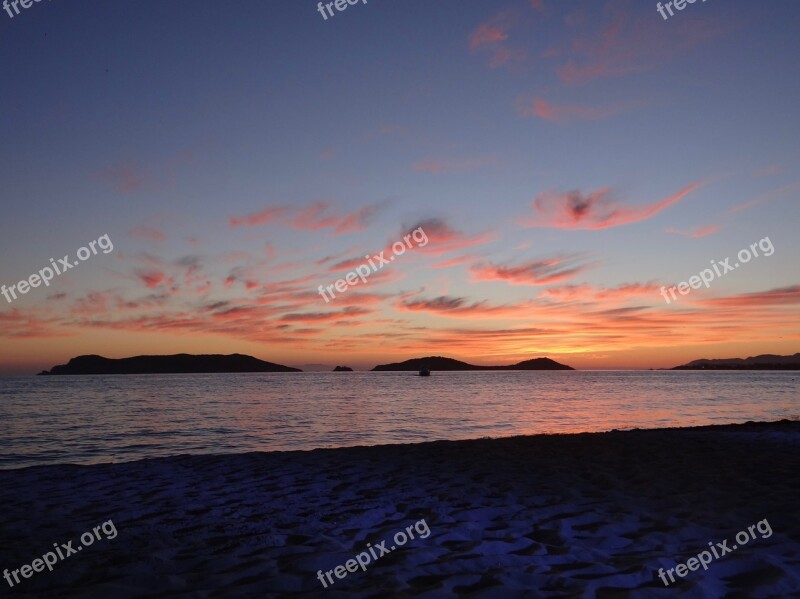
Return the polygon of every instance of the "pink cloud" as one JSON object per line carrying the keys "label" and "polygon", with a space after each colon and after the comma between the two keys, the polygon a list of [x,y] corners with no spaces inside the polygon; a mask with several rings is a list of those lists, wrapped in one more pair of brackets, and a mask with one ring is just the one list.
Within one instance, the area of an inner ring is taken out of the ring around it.
{"label": "pink cloud", "polygon": [[489,67],[495,68],[511,62],[519,62],[527,58],[527,52],[520,48],[512,48],[505,44],[509,37],[509,30],[516,20],[516,16],[511,12],[506,11],[498,14],[488,22],[480,24],[472,33],[469,40],[470,51],[479,51],[487,53],[490,58]]}
{"label": "pink cloud", "polygon": [[702,238],[713,234],[719,231],[721,227],[718,225],[710,225],[708,226],[702,227],[689,231],[681,231],[670,227],[665,229],[666,232],[692,238]]}
{"label": "pink cloud", "polygon": [[370,204],[350,213],[340,214],[330,213],[331,207],[327,202],[320,201],[299,210],[290,215],[289,209],[283,206],[271,206],[261,211],[238,217],[230,217],[230,226],[255,226],[275,222],[287,217],[283,222],[296,229],[311,231],[316,231],[326,229],[333,229],[333,234],[337,235],[359,231],[363,230],[374,215],[380,210],[384,203]]}
{"label": "pink cloud", "polygon": [[497,24],[487,23],[483,23],[473,32],[470,38],[470,48],[473,50],[487,44],[492,44],[506,40],[508,38],[508,34],[503,27]]}
{"label": "pink cloud", "polygon": [[164,281],[166,275],[162,272],[149,270],[137,270],[136,273],[139,279],[149,288],[154,288]]}
{"label": "pink cloud", "polygon": [[545,11],[544,0],[530,0],[530,5],[536,10],[540,12],[544,12]]}
{"label": "pink cloud", "polygon": [[166,241],[166,236],[158,229],[153,227],[142,225],[135,228],[129,231],[129,235],[133,238],[148,241]]}
{"label": "pink cloud", "polygon": [[287,209],[282,206],[272,206],[260,211],[239,217],[231,217],[229,221],[231,226],[253,226],[260,225],[272,222],[281,217],[286,213]]}
{"label": "pink cloud", "polygon": [[418,222],[413,226],[404,228],[405,231],[411,231],[422,228],[429,240],[425,246],[415,246],[415,249],[423,253],[438,255],[488,243],[494,238],[488,233],[469,235],[452,228],[439,218],[432,218]]}
{"label": "pink cloud", "polygon": [[754,176],[760,177],[763,176],[768,176],[781,174],[783,172],[783,168],[776,165],[773,165],[758,169],[754,172]]}
{"label": "pink cloud", "polygon": [[328,228],[333,229],[333,234],[337,235],[359,231],[364,229],[373,215],[380,209],[381,205],[375,204],[365,206],[354,212],[342,215],[326,214],[331,206],[325,202],[318,202],[301,211],[293,219],[290,224],[297,229],[315,231]]}
{"label": "pink cloud", "polygon": [[[718,36],[730,29],[730,25],[698,15],[691,19],[675,20],[670,22],[671,27],[665,27],[661,19],[652,19],[650,15],[638,17],[631,12],[628,4],[608,2],[604,8],[606,21],[594,30],[581,34],[573,40],[570,51],[571,58],[556,71],[562,81],[571,85],[584,83],[599,78],[617,77],[632,73],[650,70],[657,64],[679,53]],[[590,19],[585,23],[594,28],[596,22]]]}
{"label": "pink cloud", "polygon": [[113,186],[118,191],[122,193],[128,193],[140,190],[144,185],[146,178],[142,172],[136,167],[129,163],[124,163],[105,168],[99,173],[100,177]]}
{"label": "pink cloud", "polygon": [[431,159],[418,162],[413,165],[413,168],[418,171],[425,171],[433,174],[437,174],[450,171],[455,172],[468,171],[497,163],[495,157],[488,157],[486,158],[480,158],[453,160],[447,159],[443,160]]}
{"label": "pink cloud", "polygon": [[595,120],[609,117],[622,111],[627,107],[620,105],[600,108],[580,106],[556,105],[539,98],[521,99],[518,103],[520,111],[523,116],[534,116],[552,122],[564,122],[575,119],[588,120]]}
{"label": "pink cloud", "polygon": [[499,265],[491,263],[480,263],[473,266],[469,269],[474,281],[503,281],[513,285],[527,285],[538,286],[561,282],[571,278],[587,270],[591,266],[578,263],[578,259],[573,256],[560,256],[552,258],[528,262],[520,265]]}
{"label": "pink cloud", "polygon": [[471,254],[467,254],[462,256],[456,257],[433,264],[429,267],[436,269],[453,267],[462,265],[469,262],[474,262],[479,258],[475,255]]}
{"label": "pink cloud", "polygon": [[793,183],[762,194],[753,199],[738,205],[731,208],[730,212],[736,213],[748,209],[775,199],[791,191],[794,191],[800,188],[800,183]]}
{"label": "pink cloud", "polygon": [[587,193],[576,191],[564,193],[546,192],[538,195],[532,205],[537,216],[524,220],[521,225],[531,227],[549,227],[570,230],[597,230],[639,222],[649,219],[671,205],[679,201],[700,187],[700,183],[692,183],[673,195],[656,202],[639,206],[626,206],[612,198],[610,189],[606,188]]}

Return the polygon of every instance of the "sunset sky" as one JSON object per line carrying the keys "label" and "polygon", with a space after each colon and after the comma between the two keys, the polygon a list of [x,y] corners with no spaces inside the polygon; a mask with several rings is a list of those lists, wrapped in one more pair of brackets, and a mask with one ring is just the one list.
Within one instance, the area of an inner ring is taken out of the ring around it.
{"label": "sunset sky", "polygon": [[[544,355],[578,368],[661,368],[701,358],[800,353],[800,116],[800,5],[796,0],[695,2],[665,21],[652,1],[455,0],[358,3],[324,20],[311,0],[134,2],[83,0],[35,3],[12,18],[0,10],[0,77],[3,93],[0,133],[3,217],[0,221],[0,283],[10,287],[106,233],[115,246],[10,302],[0,295],[0,374],[32,373],[82,354],[244,353],[290,366],[345,364],[359,369],[425,355],[443,355],[483,364],[503,364]],[[327,304],[317,291],[420,226],[430,242],[408,252]],[[667,305],[659,291],[689,278],[768,237],[775,254],[759,257]]]}

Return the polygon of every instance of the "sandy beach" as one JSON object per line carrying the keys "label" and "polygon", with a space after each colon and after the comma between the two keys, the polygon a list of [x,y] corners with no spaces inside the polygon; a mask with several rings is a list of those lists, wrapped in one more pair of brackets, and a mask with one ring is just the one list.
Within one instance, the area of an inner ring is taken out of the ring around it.
{"label": "sandy beach", "polygon": [[[23,597],[596,597],[800,597],[800,422],[772,423],[572,435],[537,436],[309,451],[178,457],[89,466],[45,466],[0,472],[1,531],[0,568],[15,570],[53,549],[112,519],[118,535],[99,540],[10,588],[4,580],[5,595]],[[756,536],[742,546],[665,587],[656,570],[669,569],[766,518],[773,534]],[[428,538],[415,538],[324,588],[317,574],[334,568],[423,519],[430,530]]]}

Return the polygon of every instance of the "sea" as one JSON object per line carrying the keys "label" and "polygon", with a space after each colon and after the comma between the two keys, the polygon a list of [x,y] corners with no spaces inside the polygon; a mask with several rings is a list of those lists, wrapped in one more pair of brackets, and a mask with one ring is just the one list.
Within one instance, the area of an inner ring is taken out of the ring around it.
{"label": "sea", "polygon": [[420,377],[414,372],[265,373],[180,375],[36,376],[0,378],[0,470],[48,464],[97,464],[183,454],[207,454],[293,450],[510,436],[544,433],[569,433],[800,419],[800,372],[724,371],[484,371],[480,372],[433,372],[430,377]]}

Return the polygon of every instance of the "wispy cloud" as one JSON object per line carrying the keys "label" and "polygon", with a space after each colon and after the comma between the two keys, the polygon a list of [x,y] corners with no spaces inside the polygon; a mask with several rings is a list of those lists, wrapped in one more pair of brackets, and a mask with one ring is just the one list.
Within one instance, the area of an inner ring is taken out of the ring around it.
{"label": "wispy cloud", "polygon": [[129,193],[141,190],[145,184],[146,176],[140,168],[131,163],[122,163],[103,168],[98,174],[101,179],[108,183],[117,191],[121,193]]}
{"label": "wispy cloud", "polygon": [[326,202],[318,202],[301,211],[290,221],[291,226],[297,229],[313,231],[324,229],[332,229],[335,235],[350,233],[363,230],[372,218],[385,204],[372,204],[361,208],[351,213],[338,215],[329,213],[331,206]]}
{"label": "wispy cloud", "polygon": [[695,14],[692,19],[675,20],[666,28],[660,19],[635,15],[627,2],[607,2],[603,8],[604,17],[602,21],[587,19],[582,22],[588,26],[572,41],[568,61],[558,68],[557,73],[564,83],[572,85],[585,83],[594,79],[616,77],[649,70],[659,63],[680,52],[719,36],[731,28],[728,24]]}
{"label": "wispy cloud", "polygon": [[625,225],[643,221],[655,216],[666,208],[676,203],[700,187],[701,183],[692,183],[673,195],[653,203],[637,206],[628,206],[613,198],[610,188],[605,188],[586,193],[575,191],[563,193],[545,192],[536,197],[532,204],[535,216],[521,221],[522,226],[533,227],[549,227],[570,230],[596,230]]}
{"label": "wispy cloud", "polygon": [[789,192],[800,189],[800,182],[789,184],[773,190],[761,194],[755,198],[735,206],[730,209],[730,212],[737,213],[756,206],[778,198]]}
{"label": "wispy cloud", "polygon": [[458,172],[469,171],[495,164],[497,161],[495,157],[486,157],[484,158],[458,159],[428,159],[417,162],[413,166],[414,170],[428,172],[432,174],[439,174],[445,172]]}
{"label": "wispy cloud", "polygon": [[720,225],[709,225],[704,227],[700,227],[689,231],[682,231],[669,227],[665,229],[666,232],[692,238],[702,238],[713,234],[719,231],[721,227]]}
{"label": "wispy cloud", "polygon": [[519,265],[503,264],[495,264],[490,262],[474,264],[469,270],[475,281],[502,281],[514,285],[526,285],[539,286],[562,282],[586,271],[591,265],[582,263],[580,257],[565,255],[540,260],[530,261]]}
{"label": "wispy cloud", "polygon": [[506,43],[509,38],[509,30],[517,19],[512,11],[503,11],[488,21],[477,26],[470,36],[469,45],[471,51],[489,54],[489,67],[494,68],[511,63],[523,61],[527,58],[526,50],[518,46],[510,46]]}
{"label": "wispy cloud", "polygon": [[165,241],[166,237],[162,231],[154,227],[143,225],[134,228],[129,231],[129,234],[132,238],[147,241]]}
{"label": "wispy cloud", "polygon": [[424,219],[408,227],[404,227],[404,231],[411,231],[422,228],[430,241],[424,247],[416,245],[415,250],[423,253],[437,255],[485,244],[493,240],[494,236],[487,232],[471,235],[455,229],[448,225],[444,220],[437,218]]}
{"label": "wispy cloud", "polygon": [[283,206],[269,206],[263,210],[238,217],[230,217],[229,222],[231,226],[254,226],[266,224],[275,221],[287,213],[288,209]]}
{"label": "wispy cloud", "polygon": [[373,203],[350,213],[337,214],[332,212],[332,207],[328,202],[320,201],[304,208],[292,209],[281,205],[270,206],[260,211],[242,216],[234,216],[229,219],[230,225],[235,227],[248,226],[255,226],[280,222],[298,230],[315,231],[327,229],[331,229],[334,236],[363,230],[368,224],[373,216],[385,206],[386,202]]}
{"label": "wispy cloud", "polygon": [[517,103],[522,116],[534,116],[551,122],[560,123],[578,119],[583,120],[597,120],[612,116],[634,106],[633,104],[621,104],[605,107],[595,107],[568,105],[557,105],[546,101],[540,98],[520,98]]}
{"label": "wispy cloud", "polygon": [[491,45],[508,39],[508,34],[505,28],[498,23],[487,22],[478,26],[472,34],[470,38],[470,48],[473,50],[485,45]]}

